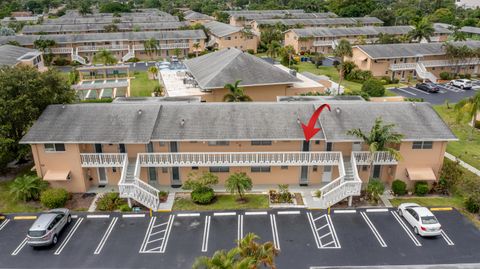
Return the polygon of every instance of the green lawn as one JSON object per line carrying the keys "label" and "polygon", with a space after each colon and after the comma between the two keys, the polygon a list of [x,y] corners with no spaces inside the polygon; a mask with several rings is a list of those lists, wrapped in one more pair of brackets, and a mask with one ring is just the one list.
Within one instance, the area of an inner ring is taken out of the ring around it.
{"label": "green lawn", "polygon": [[154,87],[158,85],[158,80],[150,80],[148,77],[148,72],[146,71],[136,71],[133,76],[136,78],[130,80],[130,94],[132,97],[141,96],[146,96],[150,97],[152,92],[153,92]]}
{"label": "green lawn", "polygon": [[212,204],[206,205],[199,205],[194,203],[188,198],[176,197],[173,207],[173,211],[189,211],[212,210],[224,210],[247,209],[265,209],[269,207],[268,195],[253,194],[249,194],[245,195],[248,202],[241,203],[236,201],[238,197],[233,195],[223,194],[217,194],[216,199]]}
{"label": "green lawn", "polygon": [[433,107],[436,108],[435,109],[449,126],[457,137],[459,138],[459,141],[453,141],[448,143],[447,148],[447,152],[457,157],[475,167],[480,170],[480,131],[478,130],[474,131],[473,135],[471,137],[472,127],[465,123],[457,123],[455,119],[456,118],[455,113],[452,108],[448,109],[445,105],[437,105]]}
{"label": "green lawn", "polygon": [[454,207],[458,209],[463,208],[463,198],[459,196],[455,196],[453,197],[413,197],[399,198],[395,198],[389,201],[393,204],[392,205],[396,207],[402,203],[410,202],[412,203],[416,203],[423,206],[430,207]]}

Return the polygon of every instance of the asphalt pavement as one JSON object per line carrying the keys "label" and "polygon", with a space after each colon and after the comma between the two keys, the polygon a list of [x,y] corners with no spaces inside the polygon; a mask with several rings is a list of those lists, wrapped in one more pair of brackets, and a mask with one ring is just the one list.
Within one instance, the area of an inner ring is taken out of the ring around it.
{"label": "asphalt pavement", "polygon": [[425,102],[428,102],[435,105],[438,104],[443,104],[447,100],[451,103],[455,103],[461,100],[474,95],[480,90],[480,82],[476,81],[474,85],[473,89],[465,90],[446,84],[437,84],[440,89],[440,91],[436,93],[432,93],[420,90],[412,86],[412,87],[393,88],[389,90],[401,96],[408,98],[423,98]]}

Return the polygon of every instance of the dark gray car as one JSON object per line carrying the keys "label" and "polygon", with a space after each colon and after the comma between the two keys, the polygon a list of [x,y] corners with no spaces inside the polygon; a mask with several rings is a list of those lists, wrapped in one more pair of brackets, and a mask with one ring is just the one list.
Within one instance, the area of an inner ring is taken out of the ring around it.
{"label": "dark gray car", "polygon": [[27,235],[27,244],[34,247],[39,246],[55,245],[58,241],[58,237],[62,230],[71,222],[71,217],[69,209],[60,208],[58,209],[54,209],[40,215],[30,228]]}

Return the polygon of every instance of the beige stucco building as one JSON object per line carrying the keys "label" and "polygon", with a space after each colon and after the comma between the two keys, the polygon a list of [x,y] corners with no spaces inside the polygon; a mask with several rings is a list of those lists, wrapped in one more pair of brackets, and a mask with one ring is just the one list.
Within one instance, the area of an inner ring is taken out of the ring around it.
{"label": "beige stucco building", "polygon": [[[211,172],[218,176],[221,185],[233,172],[245,172],[252,180],[254,185],[269,184],[284,184],[318,186],[322,192],[320,200],[325,207],[352,195],[359,195],[361,187],[370,177],[379,178],[388,185],[395,179],[401,179],[411,186],[415,180],[437,181],[442,165],[447,142],[456,139],[448,127],[428,103],[413,104],[405,102],[379,103],[360,101],[346,101],[329,99],[324,101],[306,102],[222,103],[160,102],[131,102],[104,104],[51,105],[46,109],[21,142],[31,145],[37,174],[53,186],[64,188],[72,192],[84,192],[96,186],[118,186],[121,196],[134,199],[155,210],[158,206],[158,190],[165,186],[181,186],[191,172]],[[394,145],[400,152],[403,159],[397,160],[386,152],[370,153],[360,139],[346,134],[349,129],[358,128],[368,132],[378,116],[385,122],[395,124],[394,131],[403,134],[402,144]],[[313,112],[323,103],[328,103],[332,111],[324,110],[314,126],[322,129],[309,142],[305,141],[301,124],[308,122]]]}
{"label": "beige stucco building", "polygon": [[40,51],[33,49],[26,48],[10,45],[2,45],[0,48],[0,66],[10,66],[25,65],[33,67],[41,71],[46,70],[43,59],[43,55]]}
{"label": "beige stucco building", "polygon": [[214,49],[235,48],[244,51],[252,51],[256,54],[259,41],[259,37],[243,27],[239,27],[215,21],[211,21],[204,24],[204,25],[208,32],[209,40],[207,46]]}

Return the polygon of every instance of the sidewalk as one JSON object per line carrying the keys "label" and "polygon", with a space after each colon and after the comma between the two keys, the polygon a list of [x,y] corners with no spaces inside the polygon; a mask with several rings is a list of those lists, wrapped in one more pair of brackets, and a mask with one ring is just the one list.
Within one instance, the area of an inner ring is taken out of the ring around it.
{"label": "sidewalk", "polygon": [[480,170],[479,170],[472,166],[468,164],[461,160],[449,153],[445,152],[445,157],[453,161],[458,161],[461,166],[475,174],[479,176],[480,176]]}

